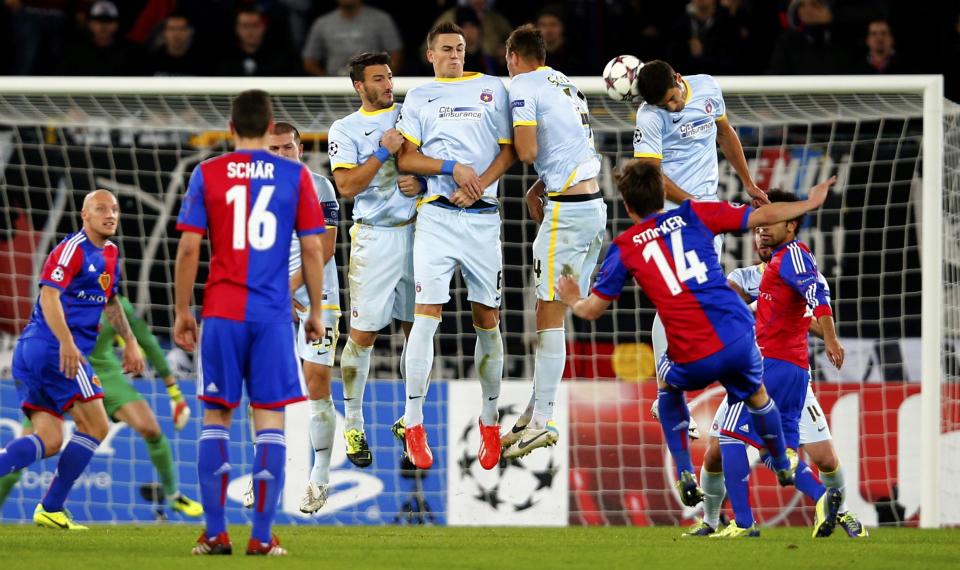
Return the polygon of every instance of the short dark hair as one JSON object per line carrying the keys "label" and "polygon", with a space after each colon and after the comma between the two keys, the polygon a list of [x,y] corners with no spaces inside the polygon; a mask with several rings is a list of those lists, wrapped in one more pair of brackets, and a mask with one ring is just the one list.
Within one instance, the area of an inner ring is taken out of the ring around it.
{"label": "short dark hair", "polygon": [[653,60],[643,65],[637,75],[637,89],[643,100],[652,105],[657,105],[665,98],[667,91],[674,87],[676,83],[676,73],[670,65],[660,60]]}
{"label": "short dark hair", "polygon": [[[768,190],[767,197],[770,203],[785,202],[796,202],[800,199],[794,194],[778,188]],[[802,214],[794,219],[786,220],[789,222],[797,222],[797,232],[805,216]]]}
{"label": "short dark hair", "polygon": [[523,59],[541,63],[545,62],[546,56],[546,49],[543,37],[541,31],[531,24],[526,24],[515,29],[506,40],[506,49],[507,53],[516,53]]}
{"label": "short dark hair", "polygon": [[636,215],[643,217],[663,209],[665,197],[663,174],[658,166],[645,161],[635,160],[624,166],[616,176],[617,187],[624,201]]}
{"label": "short dark hair", "polygon": [[175,10],[170,13],[164,18],[164,25],[172,19],[180,19],[186,21],[188,26],[192,26],[191,20],[189,16],[186,12],[179,10]]}
{"label": "short dark hair", "polygon": [[452,22],[445,21],[438,23],[432,27],[427,36],[427,45],[429,49],[432,49],[434,41],[439,35],[446,34],[457,34],[463,36],[464,34],[461,27]]}
{"label": "short dark hair", "polygon": [[289,122],[276,122],[273,129],[272,134],[277,135],[281,135],[293,132],[295,143],[300,144],[301,140],[301,136],[297,128]]}
{"label": "short dark hair", "polygon": [[352,81],[357,81],[362,82],[364,78],[365,69],[370,66],[377,65],[389,65],[391,60],[389,55],[385,52],[364,52],[352,57],[348,62],[349,75]]}
{"label": "short dark hair", "polygon": [[262,90],[253,89],[245,91],[236,96],[232,102],[230,119],[238,136],[246,138],[264,137],[272,117],[272,104],[269,94]]}

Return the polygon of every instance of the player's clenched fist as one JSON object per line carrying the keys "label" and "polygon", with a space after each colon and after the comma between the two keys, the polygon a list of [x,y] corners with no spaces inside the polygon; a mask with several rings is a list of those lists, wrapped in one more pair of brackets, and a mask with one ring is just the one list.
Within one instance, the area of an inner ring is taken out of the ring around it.
{"label": "player's clenched fist", "polygon": [[177,345],[189,352],[194,351],[196,346],[198,332],[198,328],[196,320],[193,315],[188,313],[180,314],[176,315],[174,326],[174,340]]}
{"label": "player's clenched fist", "polygon": [[380,141],[381,146],[389,151],[391,155],[395,155],[400,149],[403,143],[404,139],[402,134],[394,128],[391,128],[384,132]]}
{"label": "player's clenched fist", "polygon": [[323,338],[325,333],[325,328],[322,321],[321,312],[317,312],[311,309],[304,323],[306,336],[309,341],[317,341]]}
{"label": "player's clenched fist", "polygon": [[463,190],[465,195],[472,201],[478,200],[482,197],[484,189],[476,172],[472,167],[463,164],[457,163],[454,168],[453,175],[454,180],[458,185],[458,190]]}
{"label": "player's clenched fist", "polygon": [[424,189],[419,178],[411,175],[403,175],[398,177],[398,187],[403,194],[408,197],[415,197],[424,191]]}

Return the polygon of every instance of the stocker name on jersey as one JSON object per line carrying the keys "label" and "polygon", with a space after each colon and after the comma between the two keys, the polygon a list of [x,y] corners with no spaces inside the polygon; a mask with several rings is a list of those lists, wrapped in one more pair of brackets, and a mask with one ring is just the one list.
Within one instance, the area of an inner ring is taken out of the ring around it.
{"label": "stocker name on jersey", "polygon": [[229,162],[227,165],[227,177],[233,179],[274,179],[274,164],[258,160],[251,162]]}
{"label": "stocker name on jersey", "polygon": [[687,226],[686,222],[680,215],[667,218],[659,225],[645,230],[633,236],[631,241],[638,245],[642,245],[648,242],[681,229]]}

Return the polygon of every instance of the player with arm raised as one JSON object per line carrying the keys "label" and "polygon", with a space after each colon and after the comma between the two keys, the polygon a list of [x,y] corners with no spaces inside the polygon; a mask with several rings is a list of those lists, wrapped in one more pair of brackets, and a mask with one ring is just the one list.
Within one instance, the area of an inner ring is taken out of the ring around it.
{"label": "player with arm raised", "polygon": [[746,229],[790,219],[821,205],[834,178],[814,188],[805,202],[767,205],[757,210],[724,202],[684,202],[679,208],[664,212],[664,178],[656,166],[634,161],[618,177],[618,187],[634,225],[615,239],[608,251],[589,298],[581,299],[579,285],[570,277],[561,277],[557,288],[562,300],[581,318],[596,319],[615,300],[631,275],[662,314],[668,340],[668,352],[658,361],[659,419],[675,465],[681,501],[689,507],[703,499],[693,471],[688,446],[689,411],[682,392],[701,389],[718,380],[726,388],[730,404],[745,402],[757,429],[773,457],[780,485],[793,485],[795,465],[787,455],[779,411],[762,384],[762,363],[754,334],[754,320],[747,307],[726,284],[713,244],[715,234]]}
{"label": "player with arm raised", "polygon": [[[200,338],[199,398],[204,402],[204,419],[198,447],[198,475],[206,524],[193,554],[232,554],[232,547],[227,533],[224,506],[231,467],[228,450],[229,430],[233,413],[245,390],[253,408],[253,422],[256,429],[254,465],[255,508],[247,555],[286,555],[271,531],[285,472],[284,406],[305,399],[299,377],[291,324],[291,299],[287,269],[294,229],[300,237],[302,269],[311,307],[304,323],[306,337],[313,342],[325,336],[321,316],[324,258],[319,233],[324,233],[324,218],[310,172],[303,164],[268,153],[266,137],[274,126],[269,94],[251,89],[233,99],[229,128],[237,150],[204,161],[193,170],[176,226],[183,233],[178,245],[175,280],[176,304],[174,339],[184,350],[194,351]],[[204,292],[203,325],[200,335],[190,305],[198,267],[202,237],[210,232],[210,271]]]}
{"label": "player with arm raised", "polygon": [[408,92],[396,128],[406,138],[397,159],[400,171],[428,177],[427,194],[418,213],[414,241],[415,314],[406,352],[406,404],[404,416],[395,426],[397,436],[403,438],[409,457],[418,468],[429,468],[433,461],[423,424],[423,406],[433,359],[433,338],[440,321],[443,304],[449,300],[450,279],[459,265],[467,286],[476,336],[475,361],[482,391],[482,410],[479,418],[481,441],[478,460],[486,470],[498,465],[501,447],[497,406],[503,369],[504,349],[499,329],[502,277],[501,224],[497,194],[499,179],[514,161],[508,94],[500,78],[462,71],[466,45],[461,28],[446,22],[435,25],[428,35],[427,59],[433,64],[436,80]]}
{"label": "player with arm raised", "polygon": [[[401,108],[394,100],[390,57],[385,53],[361,53],[349,61],[350,78],[362,105],[356,112],[334,122],[329,131],[328,153],[332,172],[342,197],[353,200],[353,225],[350,231],[350,260],[348,268],[350,299],[350,334],[341,355],[341,372],[344,384],[345,436],[348,458],[359,467],[369,466],[373,459],[366,440],[362,407],[365,386],[369,373],[372,350],[379,332],[394,320],[398,321],[405,336],[409,336],[414,317],[413,243],[416,197],[422,190],[421,181],[412,175],[397,176],[396,157],[404,139],[394,127]],[[404,376],[403,354],[401,354],[401,376]]]}
{"label": "player with arm raised", "polygon": [[46,494],[34,511],[33,522],[41,527],[68,530],[87,530],[85,526],[76,523],[64,504],[68,494],[108,431],[108,419],[102,402],[103,394],[100,382],[87,360],[95,344],[101,313],[105,315],[125,341],[123,368],[130,373],[141,373],[144,364],[138,343],[126,319],[118,298],[120,273],[119,248],[107,238],[115,235],[119,221],[119,207],[114,195],[104,190],[97,190],[85,196],[81,212],[84,227],[63,240],[49,255],[41,270],[39,297],[26,327],[19,337],[13,354],[12,373],[25,415],[32,421],[34,433],[12,440],[0,453],[0,475],[7,475],[60,452],[64,436],[63,415],[69,412],[77,428],[62,451],[55,475]]}
{"label": "player with arm raised", "polygon": [[594,145],[586,98],[563,73],[545,66],[546,49],[540,31],[529,24],[513,31],[506,43],[508,69],[512,78],[510,93],[514,132],[514,146],[520,159],[536,168],[539,178],[526,195],[531,217],[541,225],[533,245],[537,301],[536,311],[537,341],[534,375],[534,390],[527,408],[510,432],[503,435],[504,458],[521,457],[540,447],[554,445],[560,436],[552,420],[554,402],[566,361],[564,324],[567,308],[557,297],[553,286],[560,274],[571,274],[586,289],[599,256],[607,221],[606,209],[596,178],[600,170],[600,160]]}

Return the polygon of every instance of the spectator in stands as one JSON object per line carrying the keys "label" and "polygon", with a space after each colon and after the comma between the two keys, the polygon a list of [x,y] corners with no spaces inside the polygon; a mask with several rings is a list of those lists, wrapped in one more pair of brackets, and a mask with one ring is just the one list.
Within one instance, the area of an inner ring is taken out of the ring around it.
{"label": "spectator in stands", "polygon": [[87,15],[86,32],[82,38],[67,48],[61,62],[59,73],[65,75],[114,76],[137,75],[141,72],[144,58],[141,52],[118,36],[119,12],[115,4],[108,0],[99,0],[91,6]]}
{"label": "spectator in stands", "polygon": [[456,10],[455,22],[463,31],[465,43],[464,70],[484,73],[490,75],[501,75],[505,70],[505,60],[501,59],[498,64],[494,57],[484,52],[482,48],[483,30],[482,24],[476,12],[468,6],[462,6]]}
{"label": "spectator in stands", "polygon": [[221,60],[217,70],[219,75],[232,76],[286,76],[299,74],[294,55],[277,46],[271,47],[265,44],[264,40],[269,23],[262,9],[257,4],[244,4],[236,12],[235,26],[236,44]]}
{"label": "spectator in stands", "polygon": [[741,43],[738,31],[726,10],[718,10],[717,0],[690,0],[687,5],[686,14],[674,25],[669,40],[668,53],[672,65],[688,74],[701,73],[716,75],[732,74],[736,72],[736,65],[741,56]]}
{"label": "spectator in stands", "polygon": [[833,13],[827,0],[792,0],[788,10],[791,28],[783,33],[778,39],[768,67],[768,73],[786,75],[824,75],[849,73],[853,67],[850,57],[833,25]]}
{"label": "spectator in stands", "polygon": [[[505,41],[512,31],[513,27],[507,18],[492,9],[495,0],[457,0],[457,5],[443,12],[435,21],[434,25],[441,22],[457,22],[457,12],[460,7],[468,7],[474,10],[478,19],[483,32],[481,43],[482,52],[496,61],[499,67],[501,61],[505,67],[505,56],[506,52]],[[425,40],[421,47],[421,53],[424,58],[427,47]]]}
{"label": "spectator in stands", "polygon": [[762,74],[767,67],[772,49],[781,31],[777,3],[766,0],[719,0],[720,10],[726,10],[730,21],[736,32],[740,46],[734,72],[739,75],[749,75]]}
{"label": "spectator in stands", "polygon": [[382,10],[363,5],[362,0],[337,0],[338,9],[319,17],[312,25],[302,52],[303,66],[307,73],[318,76],[329,75],[348,75],[347,64],[350,58],[358,53],[367,52],[389,52],[391,59],[391,69],[396,74],[401,67],[403,56],[403,45],[398,31],[390,15]]}
{"label": "spectator in stands", "polygon": [[22,75],[41,74],[53,69],[61,57],[63,45],[65,24],[68,20],[67,11],[70,0],[6,0],[6,6],[11,11],[12,39],[14,45],[11,71],[13,75]]}
{"label": "spectator in stands", "polygon": [[569,76],[590,75],[592,70],[587,69],[581,52],[573,48],[568,42],[565,32],[564,15],[563,8],[559,5],[548,5],[538,13],[536,25],[543,37],[546,50],[546,64],[551,67]]}
{"label": "spectator in stands", "polygon": [[895,40],[889,22],[884,19],[873,19],[868,25],[865,41],[867,49],[867,55],[859,72],[866,74],[897,74],[913,72],[911,66],[907,65],[895,50]]}
{"label": "spectator in stands", "polygon": [[183,13],[175,12],[165,18],[161,32],[162,45],[152,56],[150,74],[158,76],[199,76],[206,75],[210,72],[205,64],[208,59],[199,55],[193,47],[194,30],[187,16]]}

